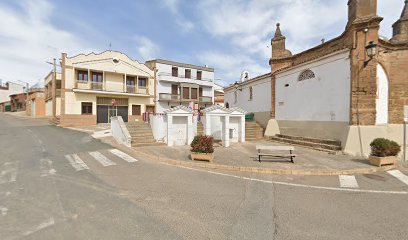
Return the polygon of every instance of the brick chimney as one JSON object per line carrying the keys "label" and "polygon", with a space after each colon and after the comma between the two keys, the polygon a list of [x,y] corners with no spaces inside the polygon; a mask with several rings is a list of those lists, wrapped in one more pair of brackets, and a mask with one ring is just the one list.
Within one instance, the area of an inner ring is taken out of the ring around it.
{"label": "brick chimney", "polygon": [[351,24],[360,20],[365,20],[377,16],[377,0],[349,0],[348,3],[348,22],[347,27]]}
{"label": "brick chimney", "polygon": [[405,0],[405,3],[400,19],[395,22],[392,27],[393,27],[393,36],[391,40],[393,42],[399,43],[404,42],[408,42],[408,0]]}

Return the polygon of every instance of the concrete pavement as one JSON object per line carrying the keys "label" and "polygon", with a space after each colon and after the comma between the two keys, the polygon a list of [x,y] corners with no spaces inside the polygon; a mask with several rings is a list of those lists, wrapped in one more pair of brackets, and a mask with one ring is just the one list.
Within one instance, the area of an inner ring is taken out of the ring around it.
{"label": "concrete pavement", "polygon": [[[387,172],[355,176],[360,188],[341,188],[338,176],[277,176],[192,169],[153,162],[118,146],[113,147],[92,138],[88,134],[48,125],[42,121],[21,119],[0,114],[0,149],[2,149],[0,161],[0,211],[0,239],[234,239],[403,239],[408,233],[406,219],[408,209],[404,207],[408,199],[408,185]],[[118,149],[139,161],[128,161],[110,152],[112,148]],[[76,154],[87,167],[79,170],[73,166],[81,161],[70,161],[65,157]],[[102,164],[103,160],[95,158],[90,152],[98,152],[114,164]]]}

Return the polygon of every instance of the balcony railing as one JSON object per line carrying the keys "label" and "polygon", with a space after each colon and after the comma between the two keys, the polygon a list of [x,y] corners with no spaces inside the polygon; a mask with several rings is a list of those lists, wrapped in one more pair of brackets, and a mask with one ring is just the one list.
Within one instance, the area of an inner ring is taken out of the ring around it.
{"label": "balcony railing", "polygon": [[179,74],[176,76],[175,76],[171,73],[159,72],[158,75],[159,77],[164,76],[171,77],[175,77],[187,79],[193,80],[204,81],[211,82],[214,80],[212,79],[204,78],[198,79],[195,77],[191,76],[190,78],[186,78],[186,76],[185,75],[181,75]]}
{"label": "balcony railing", "polygon": [[[109,85],[109,81],[106,85],[104,82],[82,81],[76,81],[76,84],[75,89],[88,90],[104,91],[111,92],[130,93],[131,94],[149,94],[148,89],[149,88],[139,86],[131,85],[127,85],[124,87],[118,87],[113,85]],[[122,89],[120,90],[117,89]]]}
{"label": "balcony railing", "polygon": [[181,99],[181,95],[176,94],[160,93],[159,96],[159,100],[166,101],[180,101]]}
{"label": "balcony railing", "polygon": [[212,97],[202,96],[203,97],[199,97],[199,102],[206,103],[212,103]]}
{"label": "balcony railing", "polygon": [[212,97],[208,97],[206,96],[200,97],[197,99],[190,99],[182,98],[181,95],[177,94],[161,93],[159,95],[159,100],[162,101],[169,101],[186,102],[190,102],[190,101],[202,103],[212,103]]}

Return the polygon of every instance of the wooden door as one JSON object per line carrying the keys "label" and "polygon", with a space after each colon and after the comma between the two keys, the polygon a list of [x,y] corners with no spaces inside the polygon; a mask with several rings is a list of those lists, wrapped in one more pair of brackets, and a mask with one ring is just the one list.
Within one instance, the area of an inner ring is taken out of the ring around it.
{"label": "wooden door", "polygon": [[155,107],[153,106],[146,106],[146,112],[153,113],[154,113]]}
{"label": "wooden door", "polygon": [[134,115],[141,116],[141,105],[132,105],[132,115]]}

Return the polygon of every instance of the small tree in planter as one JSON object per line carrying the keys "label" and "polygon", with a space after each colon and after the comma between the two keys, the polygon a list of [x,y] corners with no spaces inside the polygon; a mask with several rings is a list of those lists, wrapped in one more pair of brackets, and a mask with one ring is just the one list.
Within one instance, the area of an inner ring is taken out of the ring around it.
{"label": "small tree in planter", "polygon": [[194,160],[201,160],[212,161],[214,157],[213,154],[214,150],[213,145],[214,140],[212,136],[195,136],[190,146],[191,146],[191,159]]}
{"label": "small tree in planter", "polygon": [[397,156],[398,154],[401,150],[401,146],[397,143],[394,141],[383,138],[377,138],[372,141],[370,145],[371,149],[371,153],[369,159],[370,163],[376,166],[380,166],[388,164],[394,164],[397,160]]}

